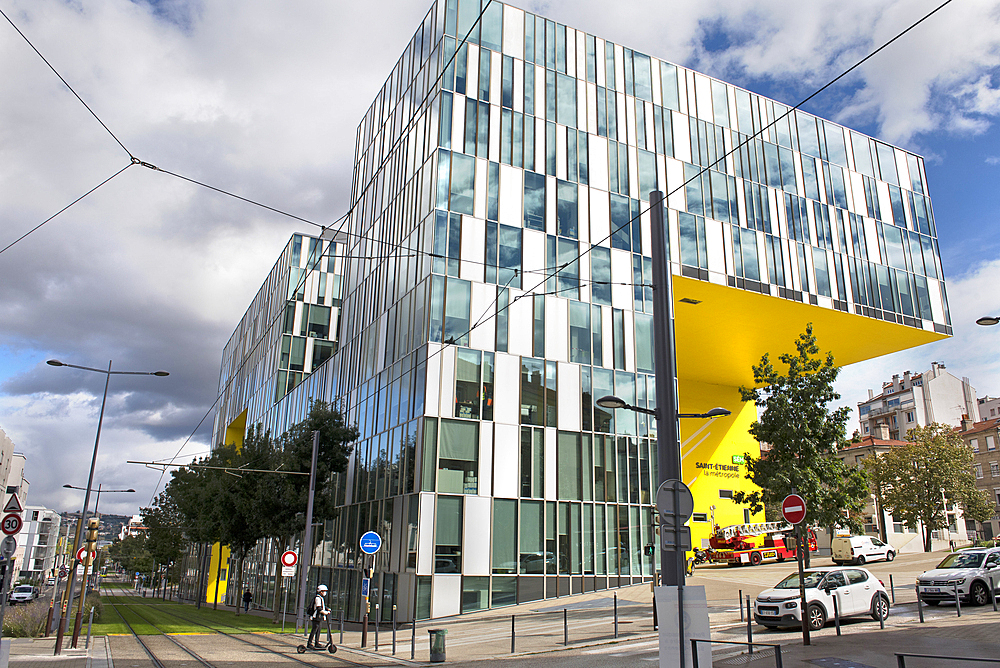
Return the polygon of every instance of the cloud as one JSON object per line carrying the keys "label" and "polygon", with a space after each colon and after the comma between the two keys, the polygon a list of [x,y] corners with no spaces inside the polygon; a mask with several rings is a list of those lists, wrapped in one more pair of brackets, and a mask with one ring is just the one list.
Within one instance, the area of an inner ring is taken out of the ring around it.
{"label": "cloud", "polygon": [[[313,232],[307,225],[142,166],[133,166],[0,257],[0,355],[0,424],[27,455],[32,501],[67,510],[79,504],[60,485],[86,479],[104,377],[45,365],[44,359],[126,370],[167,369],[169,378],[112,378],[97,478],[140,489],[139,502],[146,503],[160,473],[124,465],[124,460],[171,457],[215,401],[222,348],[292,232]],[[316,0],[277,4],[224,0],[171,2],[8,0],[4,9],[135,157],[151,164],[254,199],[324,225],[342,216],[350,202],[356,128],[430,5],[428,0],[378,0],[347,5]],[[932,6],[899,0],[874,6],[860,0],[783,0],[653,3],[556,0],[522,5],[561,22],[752,88],[776,91],[792,103]],[[818,103],[818,108],[851,122],[868,123],[889,139],[916,142],[923,132],[979,132],[997,117],[998,13],[994,2],[967,0],[953,4]],[[0,202],[0,248],[130,163],[130,157],[8,25],[0,26]],[[207,447],[212,415],[184,454]],[[953,314],[958,322],[958,294],[953,287]]]}
{"label": "cloud", "polygon": [[985,162],[990,165],[1000,165],[1000,156],[989,156],[985,158]]}

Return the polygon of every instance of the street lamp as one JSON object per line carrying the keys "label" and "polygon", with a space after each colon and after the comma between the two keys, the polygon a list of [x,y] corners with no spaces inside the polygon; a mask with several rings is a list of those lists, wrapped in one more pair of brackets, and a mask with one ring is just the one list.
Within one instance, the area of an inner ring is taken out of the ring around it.
{"label": "street lamp", "polygon": [[984,316],[977,319],[976,323],[983,326],[991,326],[995,325],[1000,324],[1000,317],[996,316]]}
{"label": "street lamp", "polygon": [[[651,409],[630,405],[623,400],[613,395],[609,395],[601,398],[596,401],[597,405],[603,408],[612,409],[625,409],[653,416],[654,418],[659,419],[659,415],[656,409]],[[717,407],[703,413],[678,413],[677,418],[712,418],[726,416],[732,414],[728,409]]]}
{"label": "street lamp", "polygon": [[[134,493],[136,490],[130,488],[128,489],[116,489],[102,490],[102,483],[98,485],[94,511],[95,516],[99,515],[98,510],[100,498],[102,491],[105,493]],[[84,491],[88,488],[75,486],[68,484],[64,484],[63,487],[69,489],[74,489]]]}
{"label": "street lamp", "polygon": [[[86,518],[91,492],[93,488],[93,480],[110,379],[111,375],[148,375],[164,377],[170,374],[166,371],[143,372],[127,371],[112,371],[112,363],[110,359],[107,370],[65,363],[54,359],[46,361],[49,366],[62,367],[67,367],[105,374],[106,378],[95,441],[83,508],[76,528],[73,552],[74,559],[73,569],[65,592],[70,605],[72,603],[75,580],[76,562],[76,554],[80,547],[83,523]],[[62,616],[57,633],[54,654],[58,656],[61,652],[61,645],[65,633],[68,614]],[[84,599],[81,595],[71,647],[76,647],[83,615]]]}

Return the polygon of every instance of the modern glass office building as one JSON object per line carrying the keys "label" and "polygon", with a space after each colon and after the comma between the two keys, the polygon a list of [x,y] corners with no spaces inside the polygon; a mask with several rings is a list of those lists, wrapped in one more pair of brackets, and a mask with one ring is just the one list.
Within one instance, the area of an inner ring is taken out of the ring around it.
{"label": "modern glass office building", "polygon": [[[655,544],[651,504],[657,481],[655,424],[639,413],[599,409],[594,400],[611,393],[636,406],[652,407],[654,394],[648,192],[665,191],[674,289],[680,405],[686,413],[724,406],[732,416],[682,424],[683,471],[697,503],[691,525],[695,545],[708,538],[712,526],[760,520],[732,501],[733,491],[749,488],[741,458],[760,449],[747,432],[756,408],[742,403],[737,387],[752,383],[751,366],[764,352],[783,353],[811,321],[822,345],[844,365],[947,336],[951,329],[923,158],[696,72],[494,1],[444,0],[433,5],[358,127],[351,216],[335,240],[294,236],[279,265],[291,269],[265,284],[257,300],[286,312],[248,313],[225,351],[215,442],[238,440],[246,426],[260,422],[277,434],[306,415],[311,398],[336,402],[362,432],[338,491],[343,511],[317,531],[311,579],[327,582],[350,619],[360,615],[360,534],[374,529],[386,542],[374,561],[376,598],[386,619],[395,603],[401,619],[434,617],[650,580],[655,560],[643,548]],[[279,545],[261,545],[252,578],[256,602],[270,601]],[[317,314],[325,335],[314,329],[313,309],[333,306],[340,316]],[[316,352],[320,339],[330,339],[330,354]]]}

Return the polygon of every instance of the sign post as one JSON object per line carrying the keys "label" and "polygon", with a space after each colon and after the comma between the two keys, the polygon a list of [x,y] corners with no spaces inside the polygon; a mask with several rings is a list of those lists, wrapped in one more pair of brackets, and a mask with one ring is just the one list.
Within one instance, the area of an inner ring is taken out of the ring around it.
{"label": "sign post", "polygon": [[795,525],[796,535],[796,553],[799,581],[800,601],[799,606],[802,632],[803,636],[803,645],[810,645],[809,613],[805,591],[804,578],[804,551],[807,547],[801,525],[806,515],[806,501],[797,494],[793,493],[785,497],[782,503],[782,516],[789,523]]}
{"label": "sign post", "polygon": [[[361,647],[366,647],[367,643],[368,619],[370,608],[369,594],[370,590],[370,581],[373,574],[373,568],[367,568],[366,577],[362,577],[362,595],[364,599],[365,611],[364,609]],[[382,540],[379,534],[373,531],[369,531],[361,536],[359,543],[360,549],[367,555],[375,555],[380,549],[382,545]]]}
{"label": "sign post", "polygon": [[287,550],[281,554],[280,560],[282,565],[281,573],[282,577],[282,586],[284,590],[284,601],[282,609],[282,632],[284,632],[285,626],[285,619],[287,607],[288,589],[284,578],[295,576],[298,556],[296,552],[292,550]]}
{"label": "sign post", "polygon": [[0,523],[0,528],[6,536],[0,547],[3,559],[0,563],[0,608],[0,664],[5,668],[9,665],[10,641],[3,643],[3,619],[5,615],[9,589],[14,567],[13,555],[16,549],[17,545],[14,535],[20,532],[23,523],[20,515],[23,511],[23,507],[17,494],[12,494],[3,507],[5,515]]}

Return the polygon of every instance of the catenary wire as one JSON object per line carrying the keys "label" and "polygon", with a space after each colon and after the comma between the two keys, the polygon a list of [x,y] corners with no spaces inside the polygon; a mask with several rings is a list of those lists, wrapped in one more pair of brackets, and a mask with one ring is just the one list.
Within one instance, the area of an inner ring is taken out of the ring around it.
{"label": "catenary wire", "polygon": [[32,49],[78,100],[126,153],[134,161],[135,157],[123,143],[65,79],[35,46],[2,9],[0,9],[0,13]]}
{"label": "catenary wire", "polygon": [[18,243],[53,219],[73,206],[109,182],[122,173],[134,164],[130,162],[113,174],[80,196],[46,219],[29,230],[0,250],[0,255]]}

